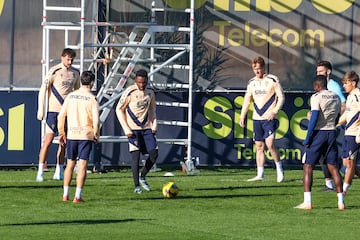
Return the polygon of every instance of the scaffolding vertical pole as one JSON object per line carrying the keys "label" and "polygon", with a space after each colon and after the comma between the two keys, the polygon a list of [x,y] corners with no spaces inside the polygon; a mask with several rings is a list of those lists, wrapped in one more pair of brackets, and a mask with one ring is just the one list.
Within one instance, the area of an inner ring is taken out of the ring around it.
{"label": "scaffolding vertical pole", "polygon": [[[42,61],[41,59],[42,67],[42,77],[45,76],[45,75],[47,71],[47,66],[46,66],[48,62],[46,60],[46,49],[47,49],[45,44],[46,42],[46,31],[45,27],[43,27],[42,32]],[[46,24],[47,13],[46,12],[46,0],[43,0],[43,7],[42,22],[42,26],[45,26]]]}
{"label": "scaffolding vertical pole", "polygon": [[187,159],[192,159],[192,112],[193,92],[193,58],[194,38],[195,16],[194,11],[195,5],[194,5],[195,0],[191,0],[190,5],[190,17],[189,22],[190,20],[189,26],[190,24],[190,37],[189,58],[189,89],[188,104],[189,102],[188,111],[188,132]]}
{"label": "scaffolding vertical pole", "polygon": [[85,19],[85,0],[81,0],[81,9],[80,26],[80,61],[80,75],[83,71],[84,67],[84,37]]}
{"label": "scaffolding vertical pole", "polygon": [[[46,79],[46,73],[48,72],[49,68],[49,46],[48,42],[49,34],[49,30],[44,27],[46,25],[47,19],[47,13],[46,9],[47,5],[47,1],[43,0],[43,4],[42,23],[43,28],[42,31],[42,57],[41,61],[42,67],[42,85]],[[41,145],[43,144],[44,140],[46,124],[46,120],[44,119],[41,123]],[[48,91],[46,91],[45,94],[45,104],[44,108],[47,109],[48,100],[47,95]],[[46,117],[45,111],[44,113],[44,117]]]}
{"label": "scaffolding vertical pole", "polygon": [[[151,8],[151,23],[156,23],[156,13],[154,9],[155,7],[155,1],[152,1]],[[150,50],[150,59],[154,59],[155,57],[155,51],[154,47],[151,47]],[[153,33],[151,37],[151,44],[155,44],[155,33]],[[153,72],[154,70],[154,66],[152,63],[150,66],[150,72]],[[150,82],[154,82],[154,75],[153,73],[150,77]]]}
{"label": "scaffolding vertical pole", "polygon": [[14,47],[15,39],[14,41],[15,35],[15,24],[16,4],[15,0],[14,0],[12,4],[12,16],[11,27],[11,31],[10,52],[11,50],[10,57],[10,70],[9,79],[10,77],[9,84],[9,90],[12,90],[14,85]]}

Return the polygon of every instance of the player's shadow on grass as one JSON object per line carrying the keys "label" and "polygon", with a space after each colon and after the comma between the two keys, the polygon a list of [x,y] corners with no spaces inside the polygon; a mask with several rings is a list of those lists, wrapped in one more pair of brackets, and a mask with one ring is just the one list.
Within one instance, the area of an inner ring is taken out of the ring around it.
{"label": "player's shadow on grass", "polygon": [[[10,185],[6,186],[0,186],[0,189],[55,189],[62,188],[63,186],[63,182],[59,182],[58,181],[59,185],[45,185],[41,184],[31,185],[18,185],[14,186]],[[106,183],[106,186],[113,186],[120,187],[123,185],[128,185],[119,181],[119,183],[116,182],[112,183]],[[93,183],[90,181],[89,180],[86,184],[87,187],[93,186],[97,186],[97,184]],[[72,182],[75,183],[76,181],[74,178]]]}
{"label": "player's shadow on grass", "polygon": [[66,225],[69,224],[71,225],[76,224],[83,225],[100,224],[104,224],[123,223],[139,221],[151,221],[154,219],[138,219],[130,218],[128,219],[108,219],[100,220],[102,219],[94,220],[81,220],[61,221],[48,221],[38,222],[22,223],[6,224],[0,225],[1,226],[22,226],[41,225],[57,225],[62,224]]}
{"label": "player's shadow on grass", "polygon": [[181,199],[214,199],[218,198],[223,199],[240,198],[257,197],[268,197],[277,195],[281,195],[285,196],[286,195],[291,195],[289,194],[275,194],[271,193],[267,194],[250,194],[246,193],[248,194],[236,194],[218,195],[210,195],[202,196],[204,195],[198,196],[179,196],[176,198]]}
{"label": "player's shadow on grass", "polygon": [[[316,205],[313,210],[322,209],[330,209],[328,210],[334,209],[334,206],[326,206]],[[360,209],[360,206],[356,205],[350,205],[346,204],[346,208],[345,213],[346,211],[352,209],[350,210]]]}
{"label": "player's shadow on grass", "polygon": [[213,187],[201,188],[197,188],[194,190],[201,191],[208,191],[215,190],[213,191],[225,190],[223,191],[229,190],[246,189],[250,189],[267,188],[284,188],[299,187],[299,185],[292,185],[286,184],[288,185],[283,185],[279,184],[280,185],[260,185],[242,186],[238,186],[220,187]]}
{"label": "player's shadow on grass", "polygon": [[18,186],[0,186],[0,189],[44,189],[42,188],[49,189],[62,187],[62,185],[56,186],[58,185],[28,185],[20,186],[16,185]]}
{"label": "player's shadow on grass", "polygon": [[89,179],[95,180],[98,179],[125,179],[130,178],[131,180],[132,176],[130,175],[121,175],[121,173],[120,173],[116,175],[114,175],[106,173],[107,174],[88,174],[87,177]]}
{"label": "player's shadow on grass", "polygon": [[287,195],[293,195],[291,194],[285,194],[281,193],[277,194],[272,193],[266,194],[251,194],[245,193],[247,194],[236,194],[216,195],[193,195],[183,196],[183,195],[175,197],[175,198],[166,199],[162,197],[140,198],[142,199],[138,198],[135,200],[167,200],[171,201],[173,200],[178,201],[190,199],[226,199],[237,198],[260,197],[266,197],[278,195],[286,196]]}

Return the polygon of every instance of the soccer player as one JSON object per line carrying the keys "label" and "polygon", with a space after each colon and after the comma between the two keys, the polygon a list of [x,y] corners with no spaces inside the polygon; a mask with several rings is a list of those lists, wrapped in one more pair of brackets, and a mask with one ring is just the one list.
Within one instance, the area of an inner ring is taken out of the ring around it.
{"label": "soccer player", "polygon": [[[52,67],[47,74],[45,81],[43,82],[39,92],[38,101],[38,107],[37,116],[38,120],[42,120],[46,119],[46,125],[45,134],[39,156],[39,163],[36,181],[41,183],[43,180],[44,164],[48,155],[49,149],[55,136],[58,132],[57,125],[57,117],[66,96],[71,92],[79,88],[80,84],[79,70],[72,67],[73,61],[76,56],[76,52],[68,47],[62,50],[61,59],[62,62]],[[57,154],[56,170],[53,177],[54,180],[63,180],[63,167],[65,159],[65,147],[59,144]]]}
{"label": "soccer player", "polygon": [[359,81],[359,77],[357,73],[352,71],[345,73],[345,74],[342,80],[344,89],[346,93],[348,93],[345,112],[341,116],[337,125],[345,125],[345,132],[342,147],[342,154],[343,164],[346,168],[344,179],[343,187],[344,195],[348,191],[355,173],[356,167],[356,161],[359,148],[358,142],[360,144],[359,137],[356,142],[356,136],[358,135],[360,127],[360,90],[357,86]]}
{"label": "soccer player", "polygon": [[253,178],[247,180],[249,181],[262,181],[264,177],[264,173],[265,155],[264,150],[266,145],[270,152],[275,162],[277,173],[277,182],[282,182],[284,178],[283,170],[278,151],[274,144],[275,134],[276,131],[275,120],[276,115],[283,105],[284,101],[284,96],[282,87],[277,76],[265,73],[265,62],[263,58],[257,57],[252,62],[252,68],[255,75],[252,79],[250,79],[247,86],[247,90],[244,97],[244,101],[240,117],[240,126],[245,127],[245,118],[251,103],[252,99],[254,103],[253,121],[254,125],[254,139],[256,147],[256,153],[257,175]]}
{"label": "soccer player", "polygon": [[[148,73],[144,70],[140,70],[136,72],[135,83],[127,88],[123,93],[117,105],[116,110],[117,117],[122,127],[125,134],[128,138],[129,142],[129,149],[132,159],[131,166],[135,188],[134,192],[140,195],[141,191],[140,184],[146,191],[150,191],[150,187],[145,178],[147,174],[155,163],[158,156],[158,148],[155,134],[157,130],[156,105],[154,91],[150,88],[147,87],[148,81]],[[145,154],[148,152],[149,156],[144,165],[139,176],[139,167],[140,153]]]}
{"label": "soccer player", "polygon": [[[318,75],[322,75],[326,76],[327,82],[327,89],[335,93],[339,96],[341,103],[341,110],[340,114],[342,114],[343,113],[345,109],[346,99],[342,91],[340,84],[338,84],[335,80],[331,79],[332,67],[331,63],[327,61],[319,61],[316,66],[316,74]],[[325,184],[324,188],[320,190],[325,192],[330,191],[335,191],[334,186],[333,180],[328,168],[327,169],[327,164],[324,163],[324,159],[320,159],[320,165],[324,174],[325,180]]]}
{"label": "soccer player", "polygon": [[345,208],[341,177],[338,168],[338,152],[336,142],[336,130],[335,126],[336,120],[340,112],[340,99],[334,92],[327,90],[327,78],[321,74],[315,77],[313,84],[316,93],[312,95],[310,100],[311,108],[311,114],[306,137],[303,143],[305,147],[305,156],[303,164],[304,173],[303,177],[304,197],[304,202],[293,208],[308,210],[312,209],[312,200],[311,191],[313,180],[313,168],[323,155],[329,170],[333,177],[336,189],[338,200],[338,209],[344,210]]}
{"label": "soccer player", "polygon": [[[87,170],[87,166],[93,143],[97,143],[99,138],[99,105],[94,95],[90,92],[95,80],[95,75],[90,71],[84,71],[81,76],[81,88],[69,94],[65,100],[65,101],[58,116],[58,126],[60,139],[60,143],[62,146],[66,144],[67,159],[67,163],[64,175],[63,194],[63,201],[69,201],[69,190],[72,178],[72,174],[78,160],[78,170],[76,180],[76,190],[73,202],[83,202],[82,194],[82,190],[84,186]],[[67,121],[67,133],[65,129],[65,121]]]}

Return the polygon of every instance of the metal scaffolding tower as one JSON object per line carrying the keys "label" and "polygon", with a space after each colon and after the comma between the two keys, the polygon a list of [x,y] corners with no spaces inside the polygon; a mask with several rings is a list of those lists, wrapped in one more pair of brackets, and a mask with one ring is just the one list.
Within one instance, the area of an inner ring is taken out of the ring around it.
{"label": "metal scaffolding tower", "polygon": [[[98,0],[91,1],[79,0],[78,6],[49,6],[47,0],[43,0],[43,19],[42,23],[43,29],[42,70],[43,82],[52,61],[49,53],[51,41],[50,36],[53,31],[64,31],[64,46],[79,50],[79,69],[81,73],[85,68],[89,70],[98,71],[100,63],[109,66],[104,74],[104,80],[97,93],[97,98],[100,104],[100,124],[103,125],[114,105],[120,97],[127,82],[137,64],[146,62],[149,66],[150,84],[156,88],[167,89],[182,89],[188,92],[187,102],[156,102],[160,106],[180,108],[187,108],[187,121],[181,121],[158,120],[158,124],[187,127],[187,139],[158,139],[159,142],[183,145],[187,146],[187,159],[191,159],[192,118],[193,66],[194,26],[194,0],[191,0],[191,7],[181,12],[189,15],[189,22],[182,26],[171,26],[157,25],[156,20],[157,13],[169,11],[180,11],[163,7],[157,7],[156,1],[152,1],[151,8],[151,21],[147,22],[99,22],[97,16]],[[188,83],[162,84],[157,82],[153,76],[164,68],[181,69],[187,71]],[[167,44],[156,43],[156,33],[170,33],[183,32],[188,36],[183,43]],[[98,27],[114,28],[122,26],[132,30],[129,32],[106,31],[106,35],[101,42],[96,39]],[[48,21],[50,15],[56,12],[67,13],[74,18],[63,22],[55,21]],[[177,52],[161,63],[157,62],[156,54],[159,49],[163,50],[169,50]],[[127,138],[123,136],[100,136],[100,142],[127,142]],[[185,66],[172,63],[184,54],[188,54],[188,62]],[[72,32],[77,32],[76,44],[70,44],[70,36]],[[115,48],[118,52],[117,57],[112,53]],[[150,57],[145,57],[145,51]]]}

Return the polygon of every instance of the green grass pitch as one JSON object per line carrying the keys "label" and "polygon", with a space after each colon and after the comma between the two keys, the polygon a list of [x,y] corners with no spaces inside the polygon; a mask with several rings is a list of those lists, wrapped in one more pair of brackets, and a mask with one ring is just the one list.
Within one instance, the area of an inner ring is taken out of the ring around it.
{"label": "green grass pitch", "polygon": [[[45,181],[41,183],[35,182],[36,173],[33,169],[0,171],[0,236],[1,240],[26,239],[32,240],[73,239],[101,240],[106,239],[201,239],[260,239],[290,240],[295,239],[359,239],[360,195],[360,181],[356,177],[345,199],[347,207],[345,211],[338,211],[336,193],[332,192],[318,192],[323,186],[322,172],[318,170],[314,172],[313,196],[313,208],[310,212],[292,208],[303,201],[302,170],[285,170],[285,182],[276,183],[276,171],[270,168],[265,170],[265,180],[261,182],[245,182],[256,174],[254,169],[234,168],[203,168],[198,175],[186,175],[177,169],[172,171],[175,177],[163,177],[166,171],[150,173],[147,179],[152,188],[151,192],[144,192],[140,195],[134,194],[131,173],[128,169],[113,171],[106,174],[89,174],[83,193],[84,203],[62,202],[62,182],[52,180],[53,170],[44,174]],[[164,199],[161,192],[162,185],[169,181],[174,181],[180,189],[179,195],[173,199]],[[70,191],[73,199],[75,189],[73,185]]]}

